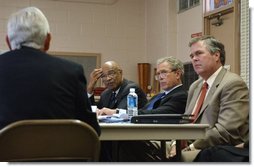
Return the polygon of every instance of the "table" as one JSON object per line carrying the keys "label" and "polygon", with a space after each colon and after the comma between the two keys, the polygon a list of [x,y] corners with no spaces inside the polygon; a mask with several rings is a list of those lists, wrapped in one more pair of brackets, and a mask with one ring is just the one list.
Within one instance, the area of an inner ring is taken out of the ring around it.
{"label": "table", "polygon": [[205,138],[205,134],[206,130],[209,126],[208,124],[143,124],[121,123],[100,123],[101,131],[100,140],[103,141],[110,141],[133,140],[156,140],[165,141],[173,139],[177,141],[177,146],[176,144],[177,152],[177,160],[181,161],[180,160],[181,155],[180,140],[199,139]]}

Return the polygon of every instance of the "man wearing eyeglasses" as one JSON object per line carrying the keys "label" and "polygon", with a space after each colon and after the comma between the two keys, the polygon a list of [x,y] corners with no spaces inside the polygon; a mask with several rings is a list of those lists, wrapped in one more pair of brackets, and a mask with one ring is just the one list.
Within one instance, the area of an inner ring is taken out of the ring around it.
{"label": "man wearing eyeglasses", "polygon": [[144,107],[138,110],[139,115],[140,114],[183,114],[185,111],[185,107],[187,99],[187,93],[184,89],[182,83],[182,79],[184,72],[184,67],[182,62],[177,59],[173,57],[165,57],[158,60],[157,61],[157,67],[156,72],[155,79],[159,81],[162,92],[153,97]]}
{"label": "man wearing eyeglasses", "polygon": [[97,112],[98,115],[110,115],[115,114],[119,112],[118,109],[127,109],[127,96],[129,93],[129,89],[131,88],[135,88],[135,91],[138,96],[138,108],[142,108],[146,103],[147,101],[146,96],[142,89],[134,82],[128,80],[123,77],[123,72],[121,67],[116,62],[112,61],[108,61],[103,64],[102,68],[96,69],[90,74],[90,80],[88,86],[87,91],[90,97],[92,104],[95,104],[94,96],[92,96],[94,88],[99,78],[100,79],[101,78],[104,84],[107,89],[102,92],[99,102],[97,104],[98,109]]}
{"label": "man wearing eyeglasses", "polygon": [[[101,94],[100,99],[97,105],[98,110],[96,111],[98,115],[110,115],[118,113],[120,111],[117,109],[127,109],[127,96],[129,93],[130,88],[135,88],[135,91],[138,96],[138,108],[142,108],[147,102],[146,96],[142,89],[134,82],[128,80],[123,77],[123,71],[121,67],[116,62],[112,61],[106,61],[102,66],[102,68],[96,69],[90,74],[90,80],[87,89],[88,95],[90,97],[92,104],[96,104],[94,100],[93,91],[97,81],[101,78],[106,88]],[[112,151],[113,143],[109,141],[102,141],[101,144],[101,152],[100,161],[107,162],[113,161],[112,155]]]}
{"label": "man wearing eyeglasses", "polygon": [[[157,67],[156,72],[155,79],[159,81],[162,92],[156,95],[142,108],[138,110],[138,115],[147,114],[182,114],[185,112],[185,108],[187,99],[187,93],[184,89],[182,84],[182,80],[184,72],[184,67],[182,62],[177,59],[173,57],[165,57],[157,60]],[[119,148],[119,161],[124,162],[141,162],[158,161],[162,161],[161,150],[159,145],[160,143],[156,141],[125,141],[120,143]],[[173,143],[173,141],[166,147],[170,148]]]}

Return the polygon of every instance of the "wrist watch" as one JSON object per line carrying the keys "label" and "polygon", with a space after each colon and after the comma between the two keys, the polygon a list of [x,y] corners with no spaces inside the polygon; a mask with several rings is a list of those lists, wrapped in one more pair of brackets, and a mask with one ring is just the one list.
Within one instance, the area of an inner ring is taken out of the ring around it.
{"label": "wrist watch", "polygon": [[117,107],[116,109],[116,114],[119,114],[119,110],[120,111]]}

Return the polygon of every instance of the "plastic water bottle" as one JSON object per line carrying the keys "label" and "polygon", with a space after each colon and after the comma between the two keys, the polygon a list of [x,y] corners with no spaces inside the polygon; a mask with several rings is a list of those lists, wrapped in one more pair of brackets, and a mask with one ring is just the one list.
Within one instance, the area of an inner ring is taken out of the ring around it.
{"label": "plastic water bottle", "polygon": [[135,88],[130,88],[130,92],[127,97],[127,104],[128,116],[130,117],[138,115],[138,97],[136,93],[135,92]]}

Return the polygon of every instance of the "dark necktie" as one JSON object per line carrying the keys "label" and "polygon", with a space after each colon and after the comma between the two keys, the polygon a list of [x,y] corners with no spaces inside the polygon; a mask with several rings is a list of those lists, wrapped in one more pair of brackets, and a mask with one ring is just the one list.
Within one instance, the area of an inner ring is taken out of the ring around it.
{"label": "dark necktie", "polygon": [[154,108],[154,104],[159,100],[165,96],[165,92],[163,93],[158,94],[155,98],[151,100],[147,108],[147,110],[150,110]]}
{"label": "dark necktie", "polygon": [[110,109],[114,109],[115,108],[116,100],[116,93],[114,92],[112,92],[109,103],[109,107]]}
{"label": "dark necktie", "polygon": [[194,117],[193,118],[193,122],[195,122],[200,111],[204,101],[208,87],[208,86],[207,82],[204,82],[202,87],[200,96],[198,100],[197,105],[194,112],[193,113]]}

